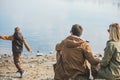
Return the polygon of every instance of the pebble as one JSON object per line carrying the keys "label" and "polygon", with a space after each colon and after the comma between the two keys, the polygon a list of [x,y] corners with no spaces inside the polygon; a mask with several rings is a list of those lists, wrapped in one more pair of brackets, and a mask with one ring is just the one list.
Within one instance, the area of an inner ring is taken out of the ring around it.
{"label": "pebble", "polygon": [[0,67],[6,66],[5,65],[5,63],[4,62],[0,62]]}

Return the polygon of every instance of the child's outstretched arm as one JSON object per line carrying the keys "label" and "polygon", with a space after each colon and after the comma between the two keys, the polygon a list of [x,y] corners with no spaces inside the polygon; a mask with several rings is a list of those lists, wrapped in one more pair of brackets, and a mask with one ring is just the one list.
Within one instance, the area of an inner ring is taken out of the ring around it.
{"label": "child's outstretched arm", "polygon": [[27,41],[26,40],[25,38],[23,41],[23,42],[27,50],[32,53],[32,50],[29,45]]}
{"label": "child's outstretched arm", "polygon": [[13,40],[14,39],[13,35],[11,36],[4,35],[0,35],[0,39],[7,40]]}

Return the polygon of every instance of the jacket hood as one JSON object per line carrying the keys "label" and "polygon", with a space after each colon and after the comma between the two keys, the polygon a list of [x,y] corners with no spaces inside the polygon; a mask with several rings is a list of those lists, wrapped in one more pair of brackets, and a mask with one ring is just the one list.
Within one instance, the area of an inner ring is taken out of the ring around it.
{"label": "jacket hood", "polygon": [[68,36],[64,41],[64,45],[69,48],[73,48],[77,47],[86,42],[86,41],[83,40],[76,36],[72,35]]}

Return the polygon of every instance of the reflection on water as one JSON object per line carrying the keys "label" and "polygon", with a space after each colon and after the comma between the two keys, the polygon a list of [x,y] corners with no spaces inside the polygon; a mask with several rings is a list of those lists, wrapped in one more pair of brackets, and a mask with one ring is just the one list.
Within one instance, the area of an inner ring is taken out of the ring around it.
{"label": "reflection on water", "polygon": [[[120,22],[120,0],[49,0],[51,1],[45,0],[35,0],[37,1],[30,0],[26,0],[14,1],[16,0],[7,1],[3,0],[5,1],[0,1],[0,34],[10,34],[10,36],[13,32],[13,30],[16,25],[20,25],[22,29],[23,33],[25,37],[28,41],[30,45],[34,52],[39,51],[44,53],[48,53],[51,51],[55,51],[54,48],[55,48],[55,44],[59,42],[66,37],[69,33],[70,29],[73,24],[77,23],[82,25],[84,29],[84,32],[82,38],[86,39],[89,41],[92,48],[95,53],[99,53],[103,52],[106,42],[108,39],[108,34],[106,30],[108,29],[109,24],[113,23],[114,22]],[[11,49],[11,43],[10,41],[6,41],[0,40],[0,53],[4,54],[5,53],[10,51]]]}

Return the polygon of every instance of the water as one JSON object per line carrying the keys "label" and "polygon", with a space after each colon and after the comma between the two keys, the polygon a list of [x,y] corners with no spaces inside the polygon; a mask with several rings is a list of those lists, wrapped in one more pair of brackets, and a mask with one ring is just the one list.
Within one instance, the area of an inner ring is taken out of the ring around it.
{"label": "water", "polygon": [[[70,30],[72,25],[77,23],[83,26],[84,30],[82,37],[82,38],[87,40],[90,41],[90,46],[91,46],[94,53],[103,53],[104,47],[105,49],[106,42],[108,39],[108,35],[107,30],[110,23],[116,22],[120,23],[120,0],[18,0],[1,0],[0,3],[0,34],[12,35],[16,26],[20,26],[22,30],[24,37],[26,38],[32,49],[34,55],[38,50],[42,53],[48,54],[48,53],[52,51],[53,53],[55,50],[55,45],[69,35]],[[11,54],[11,41],[6,41],[0,40],[0,54]],[[25,48],[23,53],[28,54]]]}

